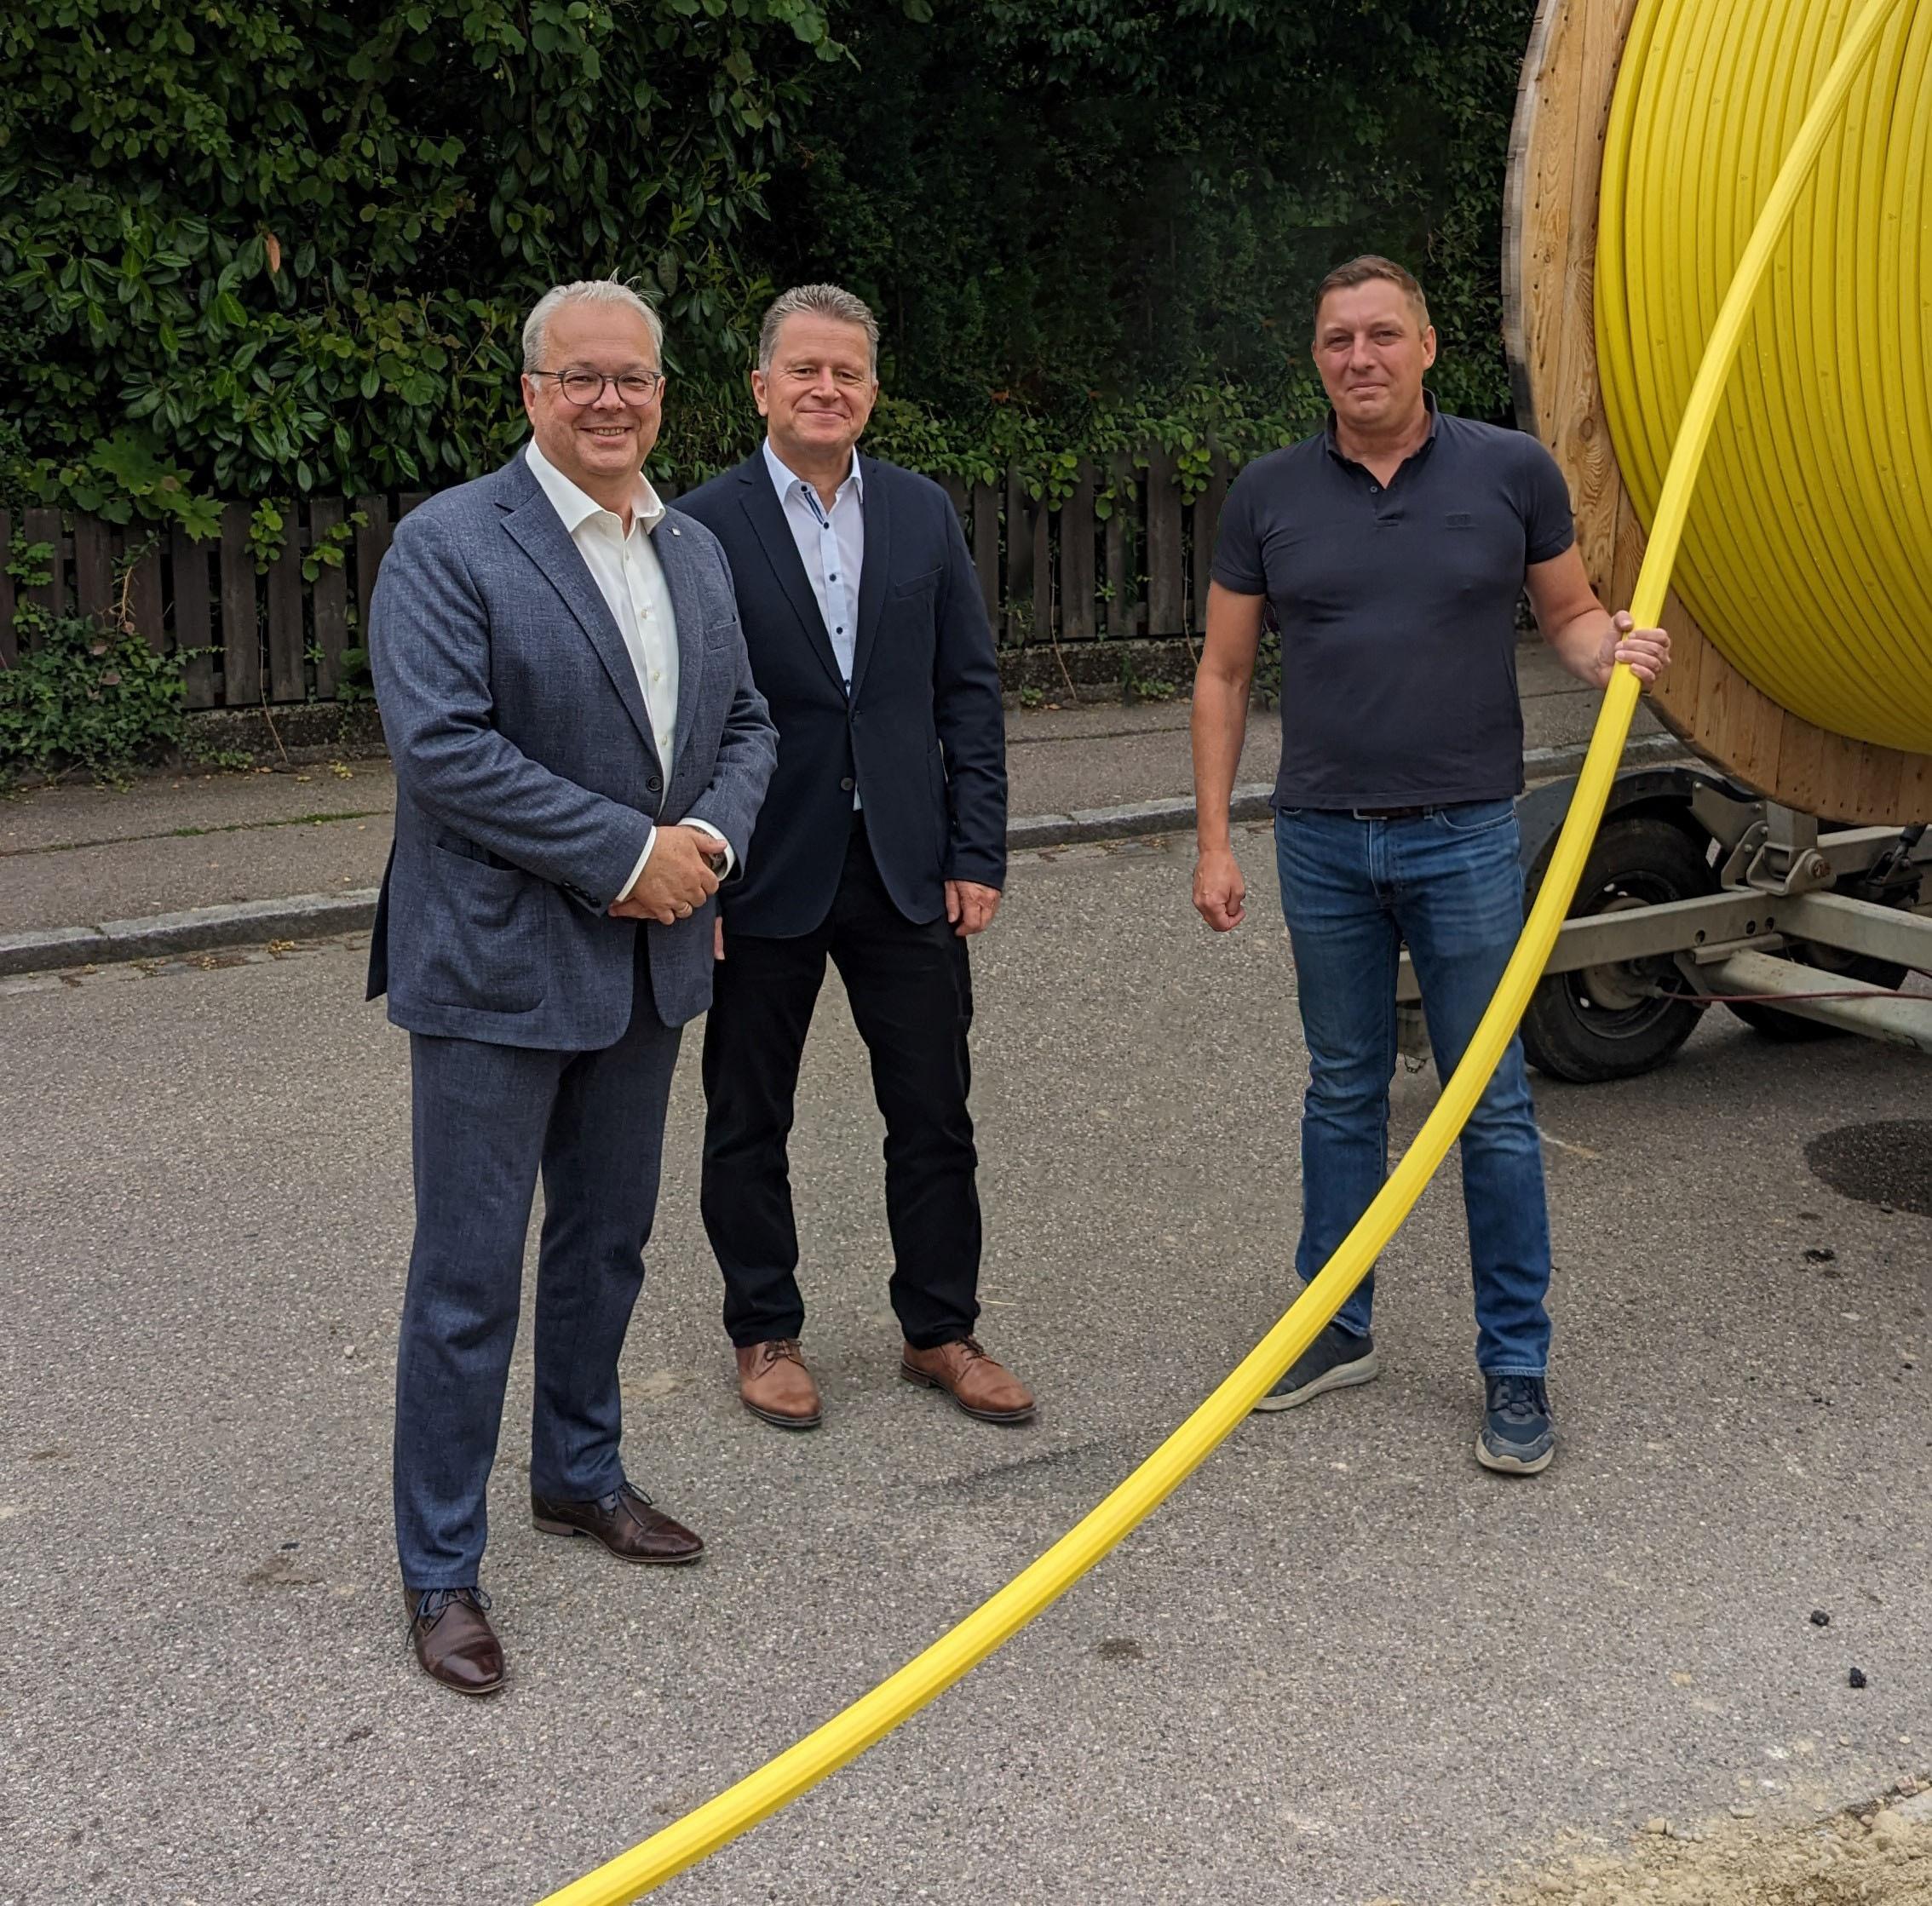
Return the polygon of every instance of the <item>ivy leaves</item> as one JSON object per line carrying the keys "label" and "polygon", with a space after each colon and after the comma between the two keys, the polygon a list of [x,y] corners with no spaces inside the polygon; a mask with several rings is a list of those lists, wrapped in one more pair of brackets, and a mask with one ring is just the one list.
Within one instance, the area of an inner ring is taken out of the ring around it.
{"label": "ivy leaves", "polygon": [[205,497],[431,486],[490,466],[522,434],[515,397],[521,314],[548,284],[579,276],[641,275],[654,286],[685,370],[738,375],[766,282],[745,252],[787,115],[803,101],[814,69],[840,55],[820,0],[431,0],[331,6],[321,0],[48,0],[0,23],[0,398],[27,451],[0,479],[16,496],[145,515],[182,515],[177,484]]}
{"label": "ivy leaves", "polygon": [[1161,441],[1194,485],[1210,442],[1238,458],[1314,427],[1323,406],[1305,358],[1307,290],[1340,255],[1384,249],[1421,267],[1448,346],[1435,385],[1448,406],[1491,415],[1504,404],[1495,267],[1504,139],[1532,0],[1343,0],[1325,9],[1258,0],[41,0],[0,10],[0,504],[31,500],[211,531],[214,500],[432,489],[493,467],[525,433],[516,391],[523,313],[551,282],[613,273],[639,281],[665,313],[672,387],[656,468],[687,485],[740,454],[756,436],[743,378],[763,307],[779,284],[837,277],[880,310],[887,388],[869,443],[917,467],[993,482],[1015,460],[1037,492],[1058,498],[1077,468]]}

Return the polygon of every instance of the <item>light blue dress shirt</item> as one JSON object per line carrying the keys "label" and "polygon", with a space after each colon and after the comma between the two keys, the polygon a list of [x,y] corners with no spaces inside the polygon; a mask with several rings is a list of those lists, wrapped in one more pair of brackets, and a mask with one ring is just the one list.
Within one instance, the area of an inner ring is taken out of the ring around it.
{"label": "light blue dress shirt", "polygon": [[854,453],[849,474],[837,491],[829,511],[811,484],[799,478],[781,462],[768,438],[763,445],[764,458],[833,649],[848,695],[851,690],[854,657],[858,601],[864,551],[862,483],[859,461]]}

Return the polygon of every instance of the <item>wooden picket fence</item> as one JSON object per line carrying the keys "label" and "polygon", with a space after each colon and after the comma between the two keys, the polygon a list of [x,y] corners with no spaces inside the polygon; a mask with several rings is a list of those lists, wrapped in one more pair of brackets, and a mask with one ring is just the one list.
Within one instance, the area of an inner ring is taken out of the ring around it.
{"label": "wooden picket fence", "polygon": [[[1227,459],[1215,456],[1204,488],[1191,503],[1183,501],[1172,457],[1157,446],[1137,458],[1124,456],[1105,474],[1083,466],[1067,499],[1058,508],[1031,498],[1018,472],[1009,470],[1003,485],[964,485],[951,477],[938,477],[963,520],[986,607],[1004,647],[1197,635],[1202,627],[1215,535],[1232,473]],[[1095,507],[1098,496],[1111,488],[1115,505],[1103,520]]]}
{"label": "wooden picket fence", "polygon": [[[188,707],[242,709],[335,700],[350,673],[343,655],[359,646],[378,567],[399,520],[428,493],[317,498],[285,510],[280,552],[262,572],[249,537],[250,504],[228,504],[219,538],[196,543],[184,533],[41,509],[0,513],[0,667],[11,666],[33,642],[33,617],[16,624],[17,604],[33,601],[54,615],[74,613],[135,631],[158,653],[181,653]],[[1057,508],[1032,500],[1017,471],[997,485],[940,479],[959,512],[986,604],[1003,648],[1196,635],[1202,626],[1213,537],[1231,472],[1218,456],[1199,496],[1184,502],[1171,457],[1159,448],[1102,473],[1083,468],[1072,493]],[[51,549],[47,582],[24,588],[9,573],[13,557],[31,544]],[[304,579],[304,559],[313,548],[340,547],[342,560]],[[1111,487],[1116,502],[1103,520],[1095,498]],[[346,544],[340,527],[359,513]]]}

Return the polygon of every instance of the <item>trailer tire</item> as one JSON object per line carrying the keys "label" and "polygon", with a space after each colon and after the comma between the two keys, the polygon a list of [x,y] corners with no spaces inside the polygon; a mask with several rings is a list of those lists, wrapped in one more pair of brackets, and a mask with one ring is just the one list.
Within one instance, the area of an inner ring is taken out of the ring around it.
{"label": "trailer tire", "polygon": [[[1539,1071],[1573,1083],[1595,1083],[1639,1076],[1663,1064],[1693,1031],[1702,1009],[1695,1004],[1656,996],[1651,987],[1676,983],[1675,965],[1668,955],[1653,959],[1550,975],[1538,984],[1521,1027],[1526,1056]],[[1628,906],[1662,904],[1712,893],[1716,883],[1705,851],[1687,830],[1655,815],[1636,815],[1606,824],[1592,847],[1569,912],[1573,919]]]}

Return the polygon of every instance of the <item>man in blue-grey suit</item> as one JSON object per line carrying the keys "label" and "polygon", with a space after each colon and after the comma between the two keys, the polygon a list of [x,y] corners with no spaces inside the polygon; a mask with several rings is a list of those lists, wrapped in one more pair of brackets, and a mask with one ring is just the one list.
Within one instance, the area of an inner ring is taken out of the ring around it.
{"label": "man in blue-grey suit", "polygon": [[655,1209],[665,1110],[682,1026],[710,1002],[716,890],[742,874],[755,819],[775,762],[776,735],[751,677],[727,561],[710,531],[662,503],[641,473],[662,416],[661,323],[621,284],[592,280],[554,288],[526,324],[522,389],[532,441],[498,472],[436,497],[401,521],[371,601],[369,652],[398,784],[397,831],[372,940],[369,991],[411,1036],[416,1227],[399,1347],[394,1478],[396,1530],[411,1639],[424,1672],[464,1694],[492,1692],[505,1673],[479,1576],[534,1185],[540,1169],[546,1194],[536,1299],[531,1510],[538,1530],[590,1536],[626,1562],[692,1562],[704,1545],[625,1479],[618,1366]]}

